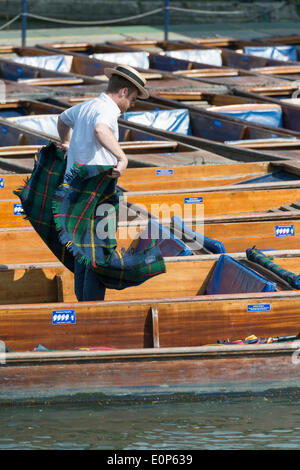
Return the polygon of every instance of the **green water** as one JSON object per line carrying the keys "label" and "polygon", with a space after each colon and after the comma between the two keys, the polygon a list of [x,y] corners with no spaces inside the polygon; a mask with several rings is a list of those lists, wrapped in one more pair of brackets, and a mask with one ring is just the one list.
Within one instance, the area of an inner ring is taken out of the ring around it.
{"label": "green water", "polygon": [[279,397],[231,398],[208,401],[177,403],[160,403],[109,405],[98,404],[14,407],[0,407],[0,450],[7,450],[222,450],[296,450],[300,448],[300,397],[283,396]]}

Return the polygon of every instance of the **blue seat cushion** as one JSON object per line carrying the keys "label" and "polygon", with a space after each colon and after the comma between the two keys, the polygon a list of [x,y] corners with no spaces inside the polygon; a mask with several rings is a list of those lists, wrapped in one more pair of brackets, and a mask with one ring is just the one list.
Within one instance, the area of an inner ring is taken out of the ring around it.
{"label": "blue seat cushion", "polygon": [[206,295],[219,294],[243,293],[260,292],[274,292],[276,289],[276,283],[268,280],[251,269],[248,268],[227,255],[221,255],[216,265],[213,273],[207,285],[205,293]]}
{"label": "blue seat cushion", "polygon": [[171,218],[174,228],[181,232],[186,238],[188,240],[194,241],[198,244],[202,246],[212,253],[225,253],[226,251],[224,246],[222,242],[217,240],[211,239],[207,237],[202,234],[196,232],[186,225],[184,223],[177,215]]}

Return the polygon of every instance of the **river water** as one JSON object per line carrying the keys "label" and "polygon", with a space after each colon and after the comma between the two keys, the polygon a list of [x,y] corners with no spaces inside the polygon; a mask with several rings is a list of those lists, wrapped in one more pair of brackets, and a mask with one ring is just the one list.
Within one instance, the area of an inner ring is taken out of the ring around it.
{"label": "river water", "polygon": [[162,403],[158,401],[142,404],[127,403],[119,405],[87,404],[20,406],[0,407],[0,450],[136,450],[283,450],[295,450],[300,448],[300,397],[287,396],[267,397],[228,398],[202,401]]}

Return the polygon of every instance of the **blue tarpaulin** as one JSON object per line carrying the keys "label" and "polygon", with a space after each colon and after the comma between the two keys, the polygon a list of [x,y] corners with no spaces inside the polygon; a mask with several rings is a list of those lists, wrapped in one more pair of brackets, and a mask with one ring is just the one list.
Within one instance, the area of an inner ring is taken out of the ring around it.
{"label": "blue tarpaulin", "polygon": [[269,47],[261,46],[250,46],[244,47],[244,52],[249,55],[252,55],[261,57],[270,58],[283,61],[298,61],[297,55],[297,51],[296,46],[290,45],[281,45],[279,46],[267,46]]}
{"label": "blue tarpaulin", "polygon": [[270,182],[288,181],[299,180],[300,176],[284,171],[280,170],[282,171],[277,171],[264,175],[246,180],[236,183],[237,184],[259,183]]}
{"label": "blue tarpaulin", "polygon": [[251,122],[270,126],[275,127],[283,127],[282,115],[282,111],[280,105],[262,105],[258,104],[252,105],[233,105],[221,107],[210,108],[207,110],[211,111],[241,119]]}
{"label": "blue tarpaulin", "polygon": [[243,293],[260,292],[272,292],[276,290],[276,284],[273,282],[266,279],[227,255],[221,255],[216,265],[213,273],[208,283],[205,293],[206,295],[219,294]]}

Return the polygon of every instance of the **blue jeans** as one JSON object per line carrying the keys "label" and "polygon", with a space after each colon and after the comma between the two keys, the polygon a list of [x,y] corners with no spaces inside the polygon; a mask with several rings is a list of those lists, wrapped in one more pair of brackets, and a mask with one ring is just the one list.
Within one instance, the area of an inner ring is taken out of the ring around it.
{"label": "blue jeans", "polygon": [[104,300],[106,288],[101,282],[97,274],[88,266],[83,263],[82,264],[75,260],[74,265],[74,282],[75,294],[78,301],[99,301]]}

